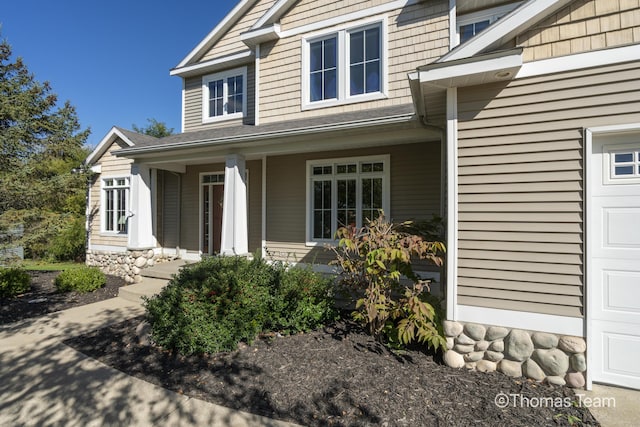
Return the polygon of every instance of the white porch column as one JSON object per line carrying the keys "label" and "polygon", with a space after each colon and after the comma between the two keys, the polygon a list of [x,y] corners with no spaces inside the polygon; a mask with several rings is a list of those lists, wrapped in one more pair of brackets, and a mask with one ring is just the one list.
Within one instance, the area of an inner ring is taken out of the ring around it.
{"label": "white porch column", "polygon": [[221,253],[224,255],[239,255],[248,253],[248,232],[247,209],[246,163],[244,156],[240,155],[230,155],[226,157],[224,192],[223,213],[221,239]]}
{"label": "white porch column", "polygon": [[146,165],[133,163],[131,171],[130,206],[130,214],[128,228],[128,245],[129,249],[147,249],[156,247],[157,243],[154,233],[153,220],[152,175],[150,168]]}

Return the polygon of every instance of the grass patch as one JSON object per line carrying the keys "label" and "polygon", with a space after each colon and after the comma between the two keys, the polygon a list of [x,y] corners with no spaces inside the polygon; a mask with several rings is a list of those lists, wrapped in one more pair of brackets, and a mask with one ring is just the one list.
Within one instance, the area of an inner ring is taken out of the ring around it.
{"label": "grass patch", "polygon": [[63,271],[80,268],[85,266],[85,263],[71,262],[55,262],[39,260],[35,260],[25,259],[27,260],[22,260],[16,265],[25,270],[36,271]]}

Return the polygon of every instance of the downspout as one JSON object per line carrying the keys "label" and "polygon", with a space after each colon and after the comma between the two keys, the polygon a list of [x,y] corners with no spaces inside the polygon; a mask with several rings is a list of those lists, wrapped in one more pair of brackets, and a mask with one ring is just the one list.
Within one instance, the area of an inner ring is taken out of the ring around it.
{"label": "downspout", "polygon": [[259,111],[260,93],[259,89],[260,69],[260,44],[258,43],[255,47],[255,61],[254,72],[255,76],[254,89],[254,125],[258,126],[260,121],[259,116]]}

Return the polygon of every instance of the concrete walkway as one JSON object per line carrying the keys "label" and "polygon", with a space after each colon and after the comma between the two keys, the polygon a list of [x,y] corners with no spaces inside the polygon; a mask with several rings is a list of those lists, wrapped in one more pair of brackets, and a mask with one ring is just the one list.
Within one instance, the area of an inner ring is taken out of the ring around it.
{"label": "concrete walkway", "polygon": [[64,339],[112,323],[142,314],[143,310],[139,304],[120,297],[67,310],[38,318],[0,326],[0,426],[255,426],[289,427],[294,425],[230,409],[178,394],[126,375],[80,353],[62,343]]}
{"label": "concrete walkway", "polygon": [[[0,326],[0,426],[195,426],[232,427],[259,426],[290,427],[294,425],[230,409],[178,394],[126,375],[80,353],[62,343],[65,339],[144,313],[140,303],[118,297],[37,318]],[[640,425],[640,391],[598,385],[594,385],[593,391],[579,393],[590,399],[590,410],[604,427]]]}

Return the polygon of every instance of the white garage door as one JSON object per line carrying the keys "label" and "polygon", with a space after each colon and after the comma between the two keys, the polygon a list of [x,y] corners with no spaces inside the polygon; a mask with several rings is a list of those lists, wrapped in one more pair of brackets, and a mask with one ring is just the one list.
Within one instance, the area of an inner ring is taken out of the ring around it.
{"label": "white garage door", "polygon": [[589,296],[587,317],[591,330],[589,348],[591,354],[589,370],[593,381],[640,389],[640,133],[595,136],[592,144],[590,193],[587,242],[590,247],[590,254],[588,286],[592,287]]}

